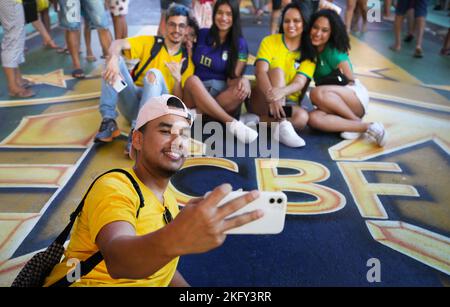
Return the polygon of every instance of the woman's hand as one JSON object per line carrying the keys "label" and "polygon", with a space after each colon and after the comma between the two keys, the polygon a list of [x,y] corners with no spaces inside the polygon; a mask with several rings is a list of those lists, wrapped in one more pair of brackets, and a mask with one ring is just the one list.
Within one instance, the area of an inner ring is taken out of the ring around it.
{"label": "woman's hand", "polygon": [[284,91],[284,87],[271,87],[273,88],[269,88],[266,93],[266,99],[271,103],[282,100],[284,99],[286,95]]}
{"label": "woman's hand", "polygon": [[251,93],[251,88],[249,80],[243,77],[239,79],[236,89],[236,94],[238,98],[242,101],[249,97]]}
{"label": "woman's hand", "polygon": [[277,120],[280,120],[287,117],[282,107],[282,105],[281,101],[276,101],[274,102],[269,104],[269,111],[272,116]]}

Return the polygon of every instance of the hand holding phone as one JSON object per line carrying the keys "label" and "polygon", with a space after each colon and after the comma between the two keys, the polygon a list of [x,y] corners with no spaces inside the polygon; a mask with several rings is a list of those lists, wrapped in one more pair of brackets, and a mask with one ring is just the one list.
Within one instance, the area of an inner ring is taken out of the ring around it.
{"label": "hand holding phone", "polygon": [[127,83],[123,80],[121,76],[118,76],[115,81],[113,85],[112,85],[114,89],[117,93],[119,93],[124,89],[127,87]]}
{"label": "hand holding phone", "polygon": [[[287,196],[282,192],[261,191],[259,198],[258,198],[244,207],[227,217],[228,218],[251,211],[260,209],[264,212],[264,216],[262,218],[241,226],[227,231],[226,234],[277,234],[283,231],[287,206]],[[219,202],[218,206],[220,206],[247,193],[249,193],[241,190],[231,192]]]}
{"label": "hand holding phone", "polygon": [[[288,118],[292,117],[292,106],[282,106],[282,108],[286,116],[286,118]],[[269,109],[269,117],[276,117],[273,114],[272,115]]]}

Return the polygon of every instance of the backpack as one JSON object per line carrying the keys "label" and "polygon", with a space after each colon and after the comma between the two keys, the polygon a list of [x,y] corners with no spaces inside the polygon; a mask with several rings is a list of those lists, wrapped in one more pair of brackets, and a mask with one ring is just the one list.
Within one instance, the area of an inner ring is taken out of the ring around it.
{"label": "backpack", "polygon": [[[154,38],[155,40],[150,53],[150,56],[145,63],[138,72],[137,69],[140,64],[140,62],[137,63],[132,70],[131,73],[132,78],[135,83],[136,81],[144,71],[150,63],[158,54],[164,45],[164,38],[159,36],[155,36]],[[183,62],[181,70],[181,75],[185,72],[187,68],[189,63],[188,59],[188,55],[187,51],[185,47],[182,47],[182,59],[187,59]]]}
{"label": "backpack", "polygon": [[[118,172],[126,175],[132,184],[138,195],[140,200],[140,204],[135,218],[138,218],[140,210],[144,205],[144,200],[138,184],[130,173],[122,169],[112,169],[98,176],[91,184],[83,198],[78,206],[70,216],[70,221],[66,227],[50,246],[44,251],[38,253],[31,258],[25,265],[14,280],[11,287],[42,287],[46,278],[51,272],[55,266],[60,262],[65,250],[63,246],[69,235],[75,221],[82,211],[86,197],[96,181],[101,177],[112,172]],[[84,276],[94,269],[94,267],[102,261],[103,257],[100,250],[87,259],[79,263],[80,267],[80,277]],[[69,282],[65,275],[58,281],[51,285],[51,287],[69,287],[73,282]]]}

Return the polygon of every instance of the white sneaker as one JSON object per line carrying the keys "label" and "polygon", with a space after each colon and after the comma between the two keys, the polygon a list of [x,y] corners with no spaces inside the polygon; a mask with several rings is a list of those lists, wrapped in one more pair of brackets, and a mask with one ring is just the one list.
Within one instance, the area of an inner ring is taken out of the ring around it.
{"label": "white sneaker", "polygon": [[358,139],[361,135],[361,133],[357,132],[341,132],[340,136],[342,136],[340,137],[346,140],[351,140]]}
{"label": "white sneaker", "polygon": [[248,127],[243,123],[239,121],[235,120],[234,119],[231,123],[227,123],[227,127],[232,134],[235,135],[238,140],[243,143],[250,143],[254,141],[258,137],[258,133],[254,130],[249,127]]}
{"label": "white sneaker", "polygon": [[374,138],[378,145],[381,147],[385,146],[388,136],[387,137],[387,132],[382,124],[377,122],[375,122],[370,124],[368,130],[367,129],[367,134],[373,138]]}
{"label": "white sneaker", "polygon": [[240,116],[239,121],[245,124],[246,125],[256,125],[260,120],[259,116],[253,113],[245,113]]}
{"label": "white sneaker", "polygon": [[297,134],[291,122],[284,120],[277,125],[273,134],[274,139],[279,142],[287,146],[292,147],[302,147],[306,145],[304,140]]}

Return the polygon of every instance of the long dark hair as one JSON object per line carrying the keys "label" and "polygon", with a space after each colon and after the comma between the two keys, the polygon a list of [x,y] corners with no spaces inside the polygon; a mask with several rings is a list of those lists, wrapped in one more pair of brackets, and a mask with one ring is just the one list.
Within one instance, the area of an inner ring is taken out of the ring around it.
{"label": "long dark hair", "polygon": [[349,37],[347,33],[346,28],[344,23],[340,17],[334,10],[325,9],[319,11],[315,13],[311,16],[311,27],[308,35],[310,38],[310,32],[314,24],[318,18],[322,17],[327,18],[330,24],[330,36],[327,45],[334,49],[336,49],[341,52],[346,53],[350,50],[350,42]]}
{"label": "long dark hair", "polygon": [[219,34],[219,30],[215,23],[215,18],[219,7],[224,4],[229,5],[232,11],[232,25],[227,35],[224,45],[229,46],[230,50],[228,57],[228,61],[227,65],[226,72],[227,77],[232,78],[236,78],[235,71],[236,65],[238,61],[239,41],[242,36],[239,7],[239,2],[236,0],[217,0],[214,6],[213,13],[213,23],[211,29],[210,27],[209,36],[211,40],[209,43],[213,44],[216,48],[222,45],[221,44]]}
{"label": "long dark hair", "polygon": [[310,12],[308,8],[298,1],[294,1],[287,5],[286,5],[282,12],[281,21],[279,29],[279,33],[284,34],[283,24],[286,12],[290,9],[297,9],[301,16],[303,24],[303,32],[302,32],[300,45],[298,49],[301,54],[299,61],[301,62],[305,60],[309,60],[316,63],[316,51],[311,42],[309,35],[309,18]]}

